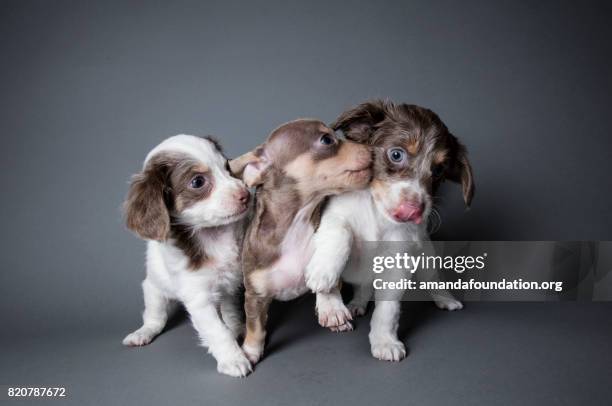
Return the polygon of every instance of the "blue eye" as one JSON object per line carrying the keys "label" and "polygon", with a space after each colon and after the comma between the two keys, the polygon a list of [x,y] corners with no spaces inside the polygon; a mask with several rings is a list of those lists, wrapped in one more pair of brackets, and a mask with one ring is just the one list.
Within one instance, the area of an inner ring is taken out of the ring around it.
{"label": "blue eye", "polygon": [[190,187],[194,189],[199,189],[203,187],[206,183],[206,179],[201,175],[196,175],[190,182]]}
{"label": "blue eye", "polygon": [[323,135],[320,139],[320,143],[324,145],[330,145],[334,143],[334,140],[328,135]]}
{"label": "blue eye", "polygon": [[406,152],[401,148],[392,148],[387,151],[387,155],[390,160],[395,163],[400,163],[405,160],[406,154]]}

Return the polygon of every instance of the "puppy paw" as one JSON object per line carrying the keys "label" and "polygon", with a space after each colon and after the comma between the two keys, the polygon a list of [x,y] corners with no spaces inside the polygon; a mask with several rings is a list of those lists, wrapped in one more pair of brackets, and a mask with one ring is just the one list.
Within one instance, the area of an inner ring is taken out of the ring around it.
{"label": "puppy paw", "polygon": [[305,276],[305,281],[308,288],[313,292],[328,292],[332,289],[337,286],[338,282],[337,276],[323,268],[316,268],[308,271]]}
{"label": "puppy paw", "polygon": [[156,335],[146,329],[141,328],[141,329],[135,331],[129,334],[123,339],[122,344],[126,346],[142,346],[150,344]]}
{"label": "puppy paw", "polygon": [[396,362],[402,360],[406,355],[406,350],[404,344],[398,340],[386,340],[382,341],[371,343],[371,349],[372,355],[376,358],[380,360],[391,361]]}
{"label": "puppy paw", "polygon": [[457,310],[461,310],[463,307],[463,303],[458,300],[451,297],[452,298],[442,298],[434,299],[434,301],[436,305],[439,309],[451,311]]}
{"label": "puppy paw", "polygon": [[349,331],[353,329],[353,327],[351,323],[352,317],[351,313],[343,303],[335,303],[327,301],[319,304],[317,308],[318,320],[319,324],[323,327],[329,328],[333,331],[341,332],[342,331]]}
{"label": "puppy paw", "polygon": [[243,350],[245,355],[248,359],[253,365],[257,364],[261,358],[263,354],[263,347],[258,347],[252,346],[245,344],[243,344],[242,349]]}
{"label": "puppy paw", "polygon": [[365,314],[367,310],[367,303],[365,304],[353,302],[350,302],[347,306],[349,310],[354,317],[359,317],[365,315]]}
{"label": "puppy paw", "polygon": [[353,330],[353,326],[351,322],[345,322],[347,323],[338,326],[334,326],[328,327],[330,331],[335,332],[344,332],[351,331]]}
{"label": "puppy paw", "polygon": [[244,354],[240,351],[233,356],[223,360],[218,361],[217,369],[219,373],[227,375],[234,377],[244,377],[252,372],[252,367],[251,363]]}

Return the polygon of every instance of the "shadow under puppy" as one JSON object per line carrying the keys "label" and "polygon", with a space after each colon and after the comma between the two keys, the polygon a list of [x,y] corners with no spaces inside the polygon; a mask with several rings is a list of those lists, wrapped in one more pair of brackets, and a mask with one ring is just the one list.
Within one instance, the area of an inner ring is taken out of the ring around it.
{"label": "shadow under puppy", "polygon": [[125,337],[123,345],[138,346],[149,344],[163,329],[171,311],[179,302],[184,305],[201,340],[217,360],[219,372],[233,376],[244,376],[251,371],[251,365],[235,339],[243,330],[242,319],[237,300],[242,279],[239,257],[245,218],[249,208],[250,193],[242,182],[230,175],[227,160],[215,140],[187,135],[178,135],[167,139],[157,146],[147,155],[141,172],[133,177],[125,205],[127,227],[147,241],[146,277],[142,284],[145,305],[142,327]]}
{"label": "shadow under puppy", "polygon": [[[317,120],[301,119],[284,124],[271,133],[266,142],[252,151],[230,162],[231,171],[241,176],[248,186],[256,186],[254,218],[248,226],[243,247],[243,267],[245,282],[246,335],[243,346],[243,350],[252,363],[256,363],[263,354],[266,333],[265,328],[269,306],[272,300],[291,300],[307,292],[303,271],[313,253],[312,238],[320,220],[321,206],[327,196],[366,187],[370,179],[371,154],[369,148],[364,145],[339,139],[329,127]],[[350,313],[343,304],[338,287],[330,287],[331,293],[317,296],[317,313],[340,330],[352,329]]]}
{"label": "shadow under puppy", "polygon": [[[343,280],[354,285],[354,297],[348,306],[354,315],[364,315],[368,303],[373,297],[373,272],[358,265],[366,261],[364,247],[381,242],[401,241],[428,242],[427,220],[433,205],[433,196],[445,178],[462,184],[464,201],[469,206],[474,193],[473,175],[465,148],[449,130],[435,113],[419,106],[378,101],[364,103],[343,113],[332,125],[333,129],[343,131],[347,138],[371,146],[374,155],[373,178],[368,189],[332,197],[324,210],[319,228],[314,238],[315,251],[306,270],[306,280],[308,287],[315,292],[329,292],[336,286],[341,274]],[[398,361],[406,356],[405,346],[397,337],[402,291],[395,291],[384,300],[376,300],[369,337],[372,355],[381,360]],[[462,308],[462,304],[446,291],[431,291],[431,296],[440,308],[451,310]],[[379,244],[378,249],[385,249],[385,244]]]}

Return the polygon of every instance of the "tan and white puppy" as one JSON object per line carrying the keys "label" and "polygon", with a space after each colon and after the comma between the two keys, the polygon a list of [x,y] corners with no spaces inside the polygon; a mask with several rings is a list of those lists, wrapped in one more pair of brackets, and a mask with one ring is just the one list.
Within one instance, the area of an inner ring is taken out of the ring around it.
{"label": "tan and white puppy", "polygon": [[[263,355],[268,307],[272,300],[291,300],[307,292],[304,276],[304,269],[313,252],[312,238],[319,222],[322,204],[327,196],[366,187],[370,179],[371,154],[365,145],[339,139],[335,136],[334,131],[318,120],[303,119],[286,123],[272,132],[265,143],[248,153],[230,162],[233,172],[242,176],[247,185],[257,187],[254,217],[247,230],[243,248],[243,266],[245,281],[246,335],[243,348],[251,362],[256,363]],[[351,329],[351,316],[339,295],[338,286],[333,286],[330,293],[319,295],[317,299],[317,311],[321,322],[340,330]]]}
{"label": "tan and white puppy", "polygon": [[[371,247],[373,243],[388,241],[428,241],[427,220],[432,209],[434,195],[441,182],[448,179],[462,184],[465,203],[469,206],[474,193],[473,177],[466,150],[435,113],[419,106],[378,101],[365,103],[343,113],[331,127],[337,130],[342,130],[347,138],[371,146],[374,155],[373,178],[369,189],[344,194],[331,198],[324,212],[314,240],[315,251],[306,270],[306,283],[312,291],[326,293],[332,291],[341,275],[343,280],[354,285],[354,296],[348,307],[354,315],[363,315],[373,295],[373,272],[363,275],[364,268],[354,265],[361,263],[364,243]],[[401,297],[404,292],[398,291],[395,300],[376,300],[369,337],[373,356],[382,360],[397,361],[406,356],[405,346],[397,337]],[[438,307],[449,310],[462,309],[462,304],[447,291],[430,292]]]}
{"label": "tan and white puppy", "polygon": [[185,135],[167,138],[147,155],[141,172],[133,177],[125,205],[127,227],[147,241],[146,278],[142,284],[145,304],[142,326],[124,338],[123,345],[138,346],[149,344],[164,328],[171,310],[178,302],[184,305],[201,340],[217,360],[219,372],[233,376],[246,376],[251,370],[251,365],[235,339],[244,330],[237,300],[242,280],[240,253],[245,218],[249,208],[250,194],[242,182],[230,175],[227,159],[223,155],[218,143],[212,139]]}

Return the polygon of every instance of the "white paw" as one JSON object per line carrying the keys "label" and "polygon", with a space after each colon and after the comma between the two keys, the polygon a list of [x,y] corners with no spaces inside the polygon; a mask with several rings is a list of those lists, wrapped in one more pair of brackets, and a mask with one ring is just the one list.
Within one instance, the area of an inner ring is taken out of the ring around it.
{"label": "white paw", "polygon": [[328,301],[321,303],[317,309],[318,319],[319,324],[323,327],[329,328],[333,331],[349,331],[353,329],[352,324],[349,322],[353,319],[351,313],[342,302],[337,303],[327,302]]}
{"label": "white paw", "polygon": [[452,311],[455,310],[460,310],[464,307],[463,306],[462,302],[453,298],[442,298],[438,299],[434,299],[434,301],[436,305],[439,309]]}
{"label": "white paw", "polygon": [[328,327],[330,331],[335,332],[344,332],[351,331],[353,330],[353,326],[351,322],[345,322],[347,323],[338,326],[334,326]]}
{"label": "white paw", "polygon": [[406,355],[406,350],[404,344],[398,340],[385,340],[383,341],[379,341],[371,344],[371,351],[373,356],[379,360],[392,361],[396,362],[402,360]]}
{"label": "white paw", "polygon": [[334,288],[338,285],[338,280],[337,276],[333,273],[328,271],[323,268],[315,268],[306,272],[305,279],[307,287],[313,292],[328,292]]}
{"label": "white paw", "polygon": [[245,355],[248,359],[253,365],[257,364],[258,362],[261,358],[263,354],[263,346],[261,347],[250,346],[246,344],[243,344],[242,349],[243,350]]}
{"label": "white paw", "polygon": [[235,377],[244,377],[252,371],[252,367],[250,362],[245,355],[240,351],[230,358],[218,361],[217,369],[219,373]]}
{"label": "white paw", "polygon": [[367,307],[367,303],[365,304],[358,303],[354,302],[350,302],[347,307],[353,316],[356,317],[362,316],[366,313]]}
{"label": "white paw", "polygon": [[139,329],[129,334],[123,339],[122,344],[126,346],[143,346],[148,344],[152,341],[155,336],[152,332],[150,332],[145,329]]}

